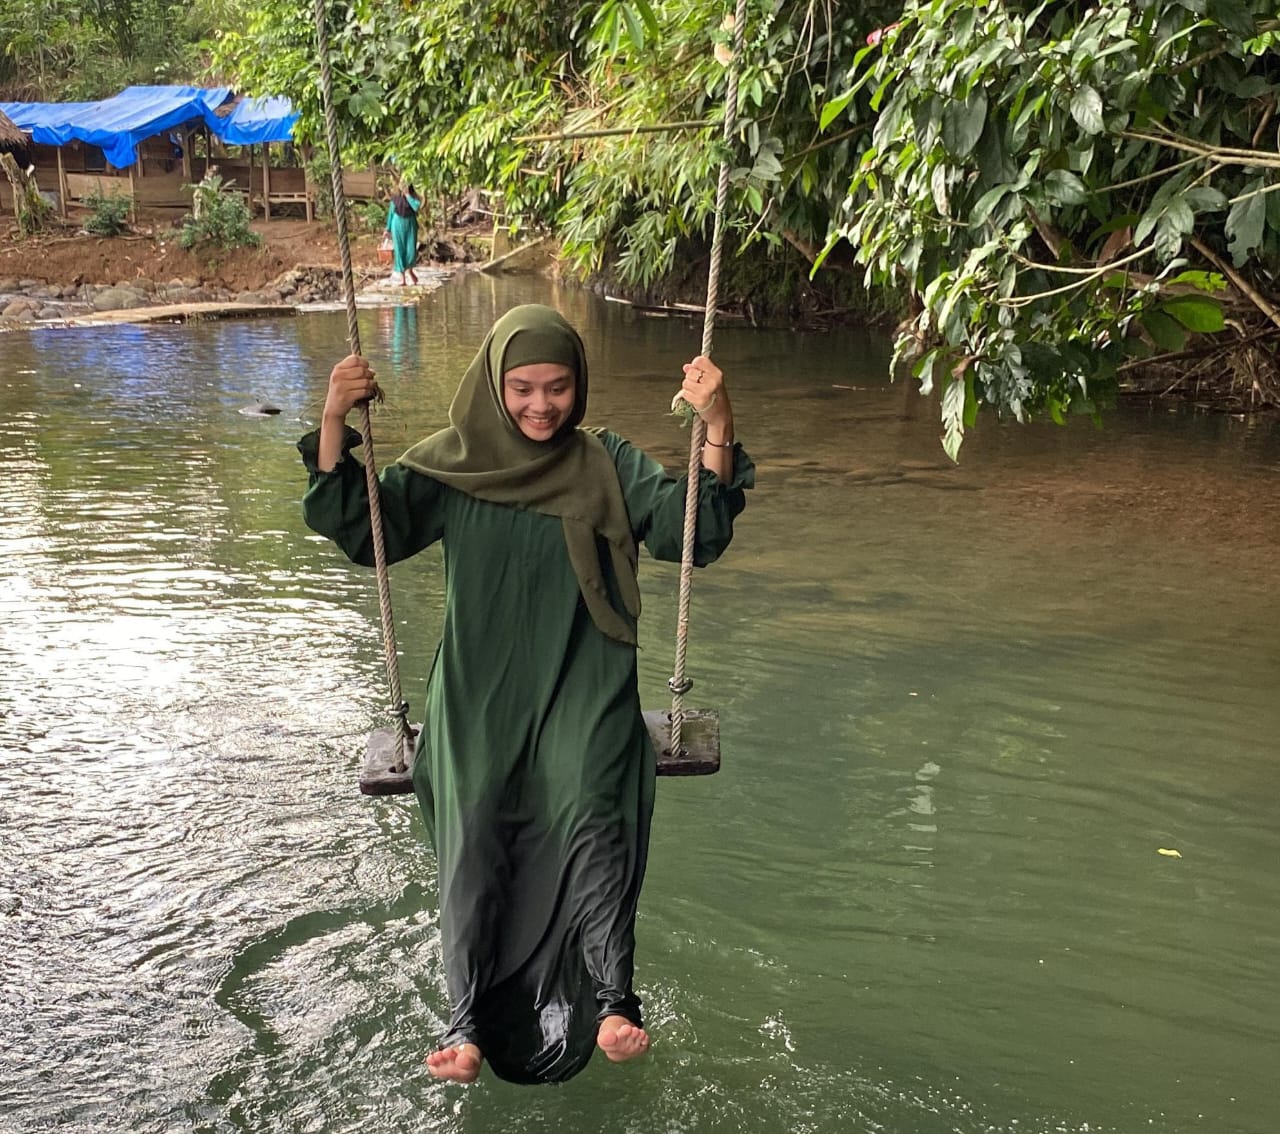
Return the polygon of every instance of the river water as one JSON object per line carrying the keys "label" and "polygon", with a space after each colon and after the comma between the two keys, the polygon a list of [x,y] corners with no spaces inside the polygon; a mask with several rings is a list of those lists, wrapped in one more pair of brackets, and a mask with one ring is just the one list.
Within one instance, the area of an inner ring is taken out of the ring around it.
{"label": "river water", "polygon": [[[0,676],[0,1131],[252,1131],[975,1132],[1140,1131],[1272,1134],[1279,1127],[1280,865],[1280,423],[1124,404],[1101,425],[1019,427],[984,419],[952,467],[939,449],[936,406],[883,376],[889,344],[854,330],[808,336],[725,327],[716,345],[760,479],[726,559],[696,577],[689,663],[695,702],[721,710],[725,768],[714,778],[662,781],[638,934],[638,978],[655,1044],[645,1065],[593,1065],[559,1089],[437,1085],[419,1066],[445,1018],[430,854],[412,801],[363,799],[354,782],[367,730],[385,722],[385,685],[373,578],[302,527],[296,437],[318,414],[330,362],[344,352],[341,314],[253,322],[39,331],[1,338]],[[549,282],[459,278],[413,308],[362,312],[362,336],[389,396],[373,420],[383,462],[443,421],[452,386],[497,311],[530,298],[557,304],[583,329],[594,368],[591,415],[672,464],[682,464],[685,436],[664,413],[681,361],[696,352],[697,324],[649,317]],[[419,705],[441,615],[440,559],[434,551],[391,570],[405,693]],[[660,708],[671,664],[676,569],[645,564],[641,674],[647,704]],[[269,419],[238,412],[263,397],[285,411]]]}

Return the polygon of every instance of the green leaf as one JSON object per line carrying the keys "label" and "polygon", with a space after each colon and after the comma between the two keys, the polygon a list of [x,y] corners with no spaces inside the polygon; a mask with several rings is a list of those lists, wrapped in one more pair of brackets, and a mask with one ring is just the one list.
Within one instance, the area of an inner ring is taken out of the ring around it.
{"label": "green leaf", "polygon": [[1151,310],[1143,313],[1141,320],[1142,325],[1156,344],[1163,350],[1173,352],[1182,350],[1186,342],[1186,336],[1180,325],[1172,318],[1158,311]]}
{"label": "green leaf", "polygon": [[649,34],[654,40],[658,39],[660,32],[659,25],[652,7],[648,0],[634,0],[635,6],[641,17]]}
{"label": "green leaf", "polygon": [[1018,166],[1005,149],[1002,129],[998,117],[990,117],[974,151],[974,156],[979,172],[980,184],[988,186],[1015,181],[1018,174]]}
{"label": "green leaf", "polygon": [[1070,104],[1070,114],[1085,132],[1094,135],[1103,133],[1105,127],[1103,117],[1103,105],[1101,97],[1097,90],[1086,84],[1078,88],[1073,94]]}
{"label": "green leaf", "polygon": [[932,393],[933,385],[933,372],[940,353],[938,349],[934,348],[926,353],[916,364],[913,370],[920,383],[920,391],[922,395],[927,396]]}
{"label": "green leaf", "polygon": [[1225,223],[1225,230],[1229,238],[1229,249],[1236,267],[1242,266],[1249,257],[1250,253],[1261,244],[1266,218],[1266,202],[1264,196],[1256,192],[1262,185],[1262,178],[1256,178],[1245,187],[1245,199],[1239,200],[1232,206]]}
{"label": "green leaf", "polygon": [[645,42],[645,33],[644,24],[638,13],[631,4],[624,4],[622,8],[632,46],[638,52],[643,50]]}
{"label": "green leaf", "polygon": [[1006,184],[998,185],[984,193],[970,212],[969,222],[971,226],[977,226],[983,224],[997,204],[1012,190],[1012,186]]}
{"label": "green leaf", "polygon": [[1077,205],[1085,203],[1088,199],[1089,195],[1083,182],[1075,173],[1065,169],[1054,169],[1045,176],[1043,184],[1049,200],[1061,205]]}
{"label": "green leaf", "polygon": [[1239,36],[1248,37],[1256,34],[1257,29],[1254,18],[1243,0],[1214,0],[1209,7],[1209,13],[1214,21]]}
{"label": "green leaf", "polygon": [[1226,281],[1220,273],[1193,270],[1189,270],[1180,273],[1167,282],[1171,285],[1189,285],[1206,292],[1217,292],[1226,289]]}
{"label": "green leaf", "polygon": [[854,96],[855,91],[850,91],[827,103],[823,108],[820,117],[820,130],[825,130],[846,108]]}
{"label": "green leaf", "polygon": [[1195,186],[1185,191],[1182,195],[1182,199],[1195,213],[1220,211],[1228,207],[1228,200],[1224,193],[1217,189],[1210,186]]}
{"label": "green leaf", "polygon": [[930,188],[934,204],[938,214],[945,217],[949,215],[949,204],[947,194],[947,167],[940,163],[933,167],[930,177]]}
{"label": "green leaf", "polygon": [[1162,302],[1160,310],[1176,319],[1184,327],[1191,331],[1199,333],[1213,333],[1225,330],[1225,321],[1221,305],[1212,299],[1198,296],[1176,296]]}
{"label": "green leaf", "polygon": [[954,462],[958,462],[958,453],[963,441],[964,424],[963,419],[965,400],[965,381],[956,378],[949,383],[943,395],[941,413],[944,426],[943,447],[949,458]]}
{"label": "green leaf", "polygon": [[1166,214],[1168,221],[1175,231],[1184,234],[1192,232],[1195,226],[1195,216],[1184,195],[1180,196],[1169,202]]}
{"label": "green leaf", "polygon": [[942,112],[942,142],[949,154],[956,159],[962,159],[968,156],[980,138],[986,123],[988,100],[984,91],[976,89],[964,101],[950,100]]}

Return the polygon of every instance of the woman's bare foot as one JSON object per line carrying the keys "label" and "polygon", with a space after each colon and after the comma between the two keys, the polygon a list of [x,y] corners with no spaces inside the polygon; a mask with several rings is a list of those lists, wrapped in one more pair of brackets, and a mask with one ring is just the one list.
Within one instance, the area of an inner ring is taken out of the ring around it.
{"label": "woman's bare foot", "polygon": [[641,1056],[647,1052],[650,1042],[647,1033],[624,1017],[617,1015],[606,1016],[600,1024],[597,1037],[597,1044],[611,1062],[623,1062]]}
{"label": "woman's bare foot", "polygon": [[465,1043],[441,1049],[428,1055],[424,1061],[432,1075],[437,1078],[464,1083],[473,1082],[478,1076],[483,1058],[480,1050],[475,1044]]}

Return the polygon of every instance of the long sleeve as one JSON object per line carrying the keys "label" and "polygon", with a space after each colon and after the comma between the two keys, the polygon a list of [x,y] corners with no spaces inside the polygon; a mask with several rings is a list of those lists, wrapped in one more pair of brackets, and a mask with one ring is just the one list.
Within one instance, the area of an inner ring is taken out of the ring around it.
{"label": "long sleeve", "polygon": [[[662,465],[617,435],[603,430],[599,437],[615,460],[635,538],[646,546],[654,559],[677,562],[681,559],[687,475],[673,478]],[[732,479],[726,483],[704,468],[700,473],[694,563],[703,567],[718,558],[732,541],[734,519],[745,507],[745,490],[754,487],[755,466],[740,445],[734,445]]]}
{"label": "long sleeve", "polygon": [[[375,565],[367,483],[364,468],[350,456],[350,450],[361,443],[360,433],[348,427],[344,438],[343,457],[331,472],[321,472],[317,466],[319,430],[305,435],[297,445],[310,478],[303,500],[303,517],[308,527],[334,541],[353,562],[366,566]],[[379,473],[379,498],[387,563],[393,563],[409,557],[440,539],[444,531],[443,496],[447,490],[437,481],[398,464],[390,464]]]}
{"label": "long sleeve", "polygon": [[386,218],[385,231],[390,232],[392,229],[392,222],[395,215],[394,203],[388,205],[387,220]]}

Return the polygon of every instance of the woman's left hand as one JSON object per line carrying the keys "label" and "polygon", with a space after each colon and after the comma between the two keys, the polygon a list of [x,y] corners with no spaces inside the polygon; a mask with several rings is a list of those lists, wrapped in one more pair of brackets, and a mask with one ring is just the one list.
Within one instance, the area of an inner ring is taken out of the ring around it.
{"label": "woman's left hand", "polygon": [[673,412],[680,400],[686,401],[701,418],[709,425],[732,420],[722,371],[707,357],[700,355],[683,365],[684,378],[680,389],[673,399],[672,406]]}

